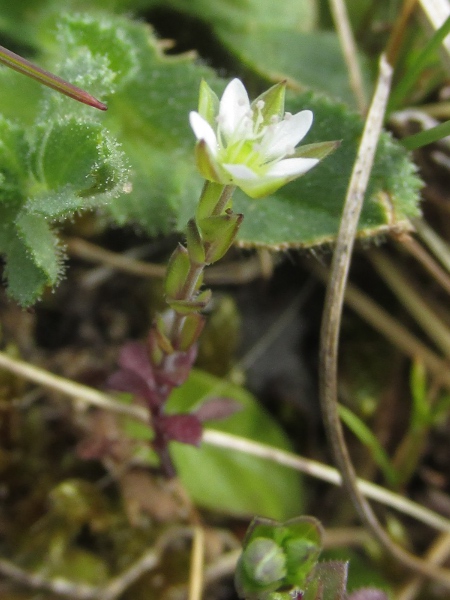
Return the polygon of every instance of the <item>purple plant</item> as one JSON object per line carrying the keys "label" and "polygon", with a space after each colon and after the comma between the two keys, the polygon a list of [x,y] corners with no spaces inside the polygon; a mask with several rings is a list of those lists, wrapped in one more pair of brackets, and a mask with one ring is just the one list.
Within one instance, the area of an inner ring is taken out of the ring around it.
{"label": "purple plant", "polygon": [[168,444],[173,441],[199,446],[202,438],[203,422],[216,419],[222,419],[230,416],[240,409],[239,404],[231,399],[218,397],[207,400],[189,413],[166,414],[165,405],[173,389],[183,384],[187,379],[194,363],[197,353],[196,343],[185,351],[174,351],[162,354],[156,330],[152,328],[146,343],[138,342],[128,342],[122,347],[118,362],[120,369],[109,377],[107,385],[110,389],[132,393],[136,402],[146,405],[151,415],[151,426],[154,432],[152,446],[160,458],[162,471],[169,477],[175,476],[175,469],[169,453]]}

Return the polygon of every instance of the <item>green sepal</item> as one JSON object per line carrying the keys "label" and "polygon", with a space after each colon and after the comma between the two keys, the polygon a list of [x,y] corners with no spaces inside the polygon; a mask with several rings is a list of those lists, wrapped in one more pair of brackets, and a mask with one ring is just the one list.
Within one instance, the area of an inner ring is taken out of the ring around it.
{"label": "green sepal", "polygon": [[206,181],[204,186],[197,206],[196,215],[197,222],[208,217],[212,216],[225,187],[223,184],[217,183],[210,181]]}
{"label": "green sepal", "polygon": [[150,355],[152,364],[159,365],[163,359],[165,355],[173,354],[174,350],[173,346],[169,338],[169,333],[166,331],[167,327],[166,323],[162,315],[158,314],[156,318],[154,330],[156,334],[156,344],[150,344]]}
{"label": "green sepal", "polygon": [[335,141],[331,141],[321,142],[303,145],[298,147],[295,151],[290,157],[303,158],[315,158],[320,160],[324,158],[337,149],[341,145],[341,141],[337,140]]}
{"label": "green sepal", "polygon": [[207,180],[220,183],[231,183],[231,177],[225,176],[223,172],[219,170],[218,165],[206,143],[203,139],[197,142],[195,149],[195,159],[197,167],[201,175]]}
{"label": "green sepal", "polygon": [[285,99],[286,81],[282,81],[274,85],[255,99],[251,104],[253,110],[261,100],[264,103],[260,111],[254,109],[254,119],[258,118],[258,112],[262,115],[263,119],[262,126],[270,125],[274,117],[281,119],[284,114]]}
{"label": "green sepal", "polygon": [[179,297],[182,292],[184,286],[191,266],[188,251],[180,243],[173,253],[169,261],[167,268],[166,276],[164,284],[166,296],[171,299]]}
{"label": "green sepal", "polygon": [[203,239],[207,249],[205,263],[209,264],[213,263],[222,258],[234,242],[240,226],[243,220],[243,214],[226,213],[228,214],[206,218],[200,221],[199,225]]}
{"label": "green sepal", "polygon": [[216,127],[216,117],[219,111],[219,98],[206,82],[203,78],[200,85],[198,113],[214,128]]}
{"label": "green sepal", "polygon": [[196,313],[191,313],[186,316],[178,340],[179,342],[178,349],[182,351],[188,350],[198,339],[203,329],[205,322],[205,318]]}
{"label": "green sepal", "polygon": [[199,229],[195,220],[191,218],[188,223],[186,235],[187,241],[187,248],[188,252],[191,262],[200,265],[204,264],[205,260],[205,250],[201,235]]}
{"label": "green sepal", "polygon": [[170,307],[178,313],[184,315],[188,315],[193,312],[197,312],[205,309],[209,303],[211,299],[212,294],[211,290],[207,289],[197,295],[194,299],[184,300],[179,300],[168,298],[166,300]]}

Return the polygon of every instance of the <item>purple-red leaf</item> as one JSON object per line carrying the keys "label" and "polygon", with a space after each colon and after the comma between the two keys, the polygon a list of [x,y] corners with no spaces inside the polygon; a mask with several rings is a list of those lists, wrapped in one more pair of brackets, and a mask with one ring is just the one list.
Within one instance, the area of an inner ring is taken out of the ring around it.
{"label": "purple-red leaf", "polygon": [[141,398],[147,402],[150,409],[158,408],[161,404],[161,400],[156,390],[152,386],[148,385],[146,380],[141,377],[136,373],[126,369],[121,369],[110,376],[106,383],[107,387],[113,390],[125,392],[128,392]]}
{"label": "purple-red leaf", "polygon": [[221,420],[229,417],[243,409],[241,404],[234,400],[229,398],[223,398],[217,397],[205,401],[197,408],[192,413],[202,422],[213,420]]}
{"label": "purple-red leaf", "polygon": [[130,370],[139,375],[142,379],[146,381],[148,386],[152,386],[155,382],[154,373],[150,362],[149,353],[145,345],[139,342],[130,342],[125,344],[121,350],[118,362],[120,366],[124,369]]}
{"label": "purple-red leaf", "polygon": [[199,446],[201,442],[202,434],[202,426],[198,418],[193,415],[187,414],[177,414],[173,415],[163,415],[157,418],[153,425],[159,430],[159,432],[169,440]]}

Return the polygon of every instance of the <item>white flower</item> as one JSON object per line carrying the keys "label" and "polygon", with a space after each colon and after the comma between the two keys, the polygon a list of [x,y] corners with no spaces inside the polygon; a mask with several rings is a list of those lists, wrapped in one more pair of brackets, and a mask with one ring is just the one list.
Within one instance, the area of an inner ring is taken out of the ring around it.
{"label": "white flower", "polygon": [[286,183],[304,174],[318,163],[323,153],[313,151],[310,157],[296,155],[296,146],[304,137],[312,126],[313,116],[311,110],[304,110],[294,115],[284,112],[284,101],[285,83],[277,84],[251,104],[244,86],[239,79],[234,79],[228,84],[219,103],[217,98],[207,84],[203,83],[200,94],[200,112],[190,112],[190,124],[198,141],[197,148],[197,163],[200,171],[205,178],[219,183],[237,185],[251,197],[261,197],[270,194]]}

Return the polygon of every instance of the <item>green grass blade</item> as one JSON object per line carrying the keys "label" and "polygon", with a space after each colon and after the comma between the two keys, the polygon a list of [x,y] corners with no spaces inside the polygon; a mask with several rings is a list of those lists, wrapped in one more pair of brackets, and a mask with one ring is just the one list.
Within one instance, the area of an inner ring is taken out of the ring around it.
{"label": "green grass blade", "polygon": [[341,419],[345,424],[359,440],[359,441],[369,449],[373,459],[382,471],[386,479],[390,485],[395,486],[398,477],[396,472],[392,465],[388,455],[375,436],[361,419],[346,407],[339,405],[339,415]]}
{"label": "green grass blade", "polygon": [[444,39],[450,31],[450,17],[448,17],[441,27],[436,31],[427,43],[418,57],[409,68],[403,77],[398,83],[392,93],[389,102],[389,111],[398,107],[417,81],[421,74],[428,64],[433,55],[437,52]]}
{"label": "green grass blade", "polygon": [[450,120],[448,120],[432,128],[407,137],[400,140],[402,145],[409,150],[413,150],[435,142],[449,135],[450,135]]}

